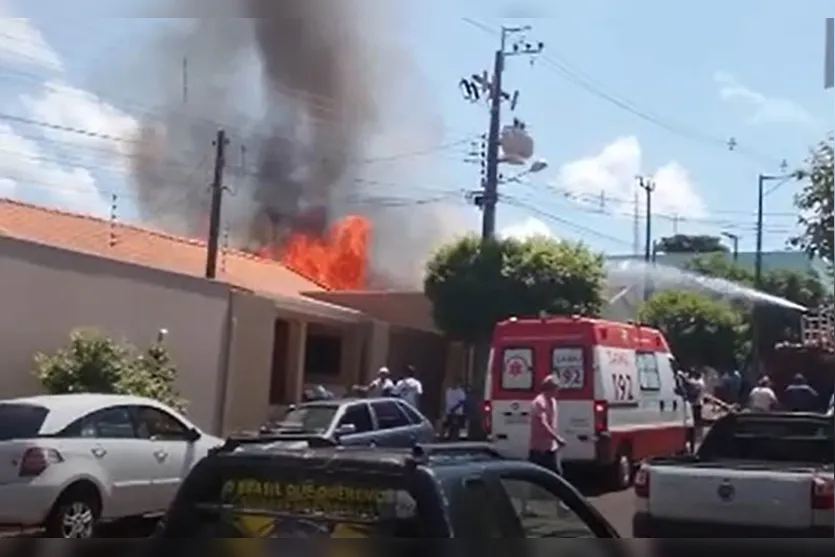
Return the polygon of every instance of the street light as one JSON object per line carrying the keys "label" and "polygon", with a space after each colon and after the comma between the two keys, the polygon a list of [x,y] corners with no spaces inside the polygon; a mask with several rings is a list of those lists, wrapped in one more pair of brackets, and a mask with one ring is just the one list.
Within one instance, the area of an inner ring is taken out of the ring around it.
{"label": "street light", "polygon": [[521,179],[531,174],[536,174],[550,167],[546,159],[538,159],[531,163],[529,167],[523,171],[513,176],[506,178],[502,178],[502,183],[520,182]]}
{"label": "street light", "polygon": [[756,238],[755,265],[755,287],[759,290],[762,286],[762,254],[763,232],[763,204],[765,195],[764,188],[765,183],[771,181],[777,181],[782,183],[791,179],[801,180],[805,175],[803,171],[796,171],[791,173],[779,175],[772,175],[758,174],[758,202],[757,215]]}
{"label": "street light", "polygon": [[[778,186],[791,179],[802,180],[806,174],[802,171],[796,171],[791,173],[778,175],[772,175],[758,174],[758,201],[756,235],[755,268],[755,289],[762,289],[763,225],[763,205],[765,195],[764,186],[766,182],[776,181]],[[752,336],[753,344],[753,359],[757,370],[760,371],[760,348],[759,344],[761,336],[760,324],[754,313],[753,318]],[[751,311],[756,313],[756,305]],[[770,194],[774,189],[769,191]]]}
{"label": "street light", "polygon": [[722,232],[722,235],[732,241],[733,250],[732,255],[734,263],[738,263],[738,257],[739,253],[738,249],[740,237],[739,235],[728,232]]}

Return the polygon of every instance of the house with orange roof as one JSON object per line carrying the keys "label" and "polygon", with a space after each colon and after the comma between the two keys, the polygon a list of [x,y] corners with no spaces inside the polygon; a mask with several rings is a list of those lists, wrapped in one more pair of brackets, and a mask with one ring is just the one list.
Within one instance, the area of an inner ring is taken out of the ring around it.
{"label": "house with orange roof", "polygon": [[233,250],[221,249],[216,280],[204,279],[206,248],[202,243],[147,229],[0,199],[0,267],[3,276],[2,333],[4,365],[0,380],[0,392],[4,398],[35,393],[39,387],[31,372],[34,355],[64,347],[73,328],[94,328],[139,345],[148,344],[163,328],[179,370],[179,388],[189,403],[189,414],[203,427],[220,433],[262,424],[274,406],[299,399],[304,381],[346,386],[365,381],[369,367],[384,365],[388,356],[389,325],[360,311],[304,295],[324,291],[322,287],[278,263]]}

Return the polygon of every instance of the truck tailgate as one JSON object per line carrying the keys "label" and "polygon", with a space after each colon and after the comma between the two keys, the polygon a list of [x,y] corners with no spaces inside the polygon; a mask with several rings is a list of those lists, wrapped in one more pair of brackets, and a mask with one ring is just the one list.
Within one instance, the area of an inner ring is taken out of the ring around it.
{"label": "truck tailgate", "polygon": [[813,470],[800,468],[771,469],[760,467],[728,467],[691,465],[693,466],[664,466],[650,467],[649,474],[650,496],[649,501],[650,513],[655,517],[669,519],[781,527],[785,528],[806,527],[812,524],[811,491]]}

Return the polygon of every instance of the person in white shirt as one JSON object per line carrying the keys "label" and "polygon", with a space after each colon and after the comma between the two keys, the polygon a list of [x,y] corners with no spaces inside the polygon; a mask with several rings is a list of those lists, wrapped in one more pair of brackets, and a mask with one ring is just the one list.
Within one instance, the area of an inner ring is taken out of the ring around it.
{"label": "person in white shirt", "polygon": [[766,412],[770,411],[776,408],[779,403],[776,395],[770,385],[770,381],[768,377],[762,377],[758,382],[756,387],[749,392],[748,405],[749,409],[753,411]]}
{"label": "person in white shirt", "polygon": [[454,441],[459,439],[461,430],[464,428],[466,421],[466,412],[467,394],[460,381],[456,378],[446,390],[445,395],[445,407],[443,427],[443,435],[445,439]]}
{"label": "person in white shirt", "polygon": [[368,395],[372,397],[388,396],[392,394],[395,386],[390,377],[390,372],[387,366],[383,366],[378,371],[377,376],[368,386]]}
{"label": "person in white shirt", "polygon": [[415,377],[415,368],[411,365],[407,365],[404,376],[398,381],[394,388],[394,395],[399,397],[408,402],[419,411],[420,407],[420,399],[423,393],[423,387],[421,381]]}

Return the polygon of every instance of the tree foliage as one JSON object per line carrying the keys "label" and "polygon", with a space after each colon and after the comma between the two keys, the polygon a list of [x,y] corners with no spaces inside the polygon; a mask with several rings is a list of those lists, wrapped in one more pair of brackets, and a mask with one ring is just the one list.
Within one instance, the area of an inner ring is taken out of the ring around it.
{"label": "tree foliage", "polygon": [[803,189],[795,198],[795,205],[800,211],[799,223],[803,230],[802,234],[790,240],[793,245],[802,249],[811,256],[819,257],[832,266],[835,261],[835,248],[833,244],[833,206],[835,194],[833,190],[833,146],[835,139],[831,134],[828,139],[820,143],[811,153],[803,173],[809,177]]}
{"label": "tree foliage", "polygon": [[707,235],[695,235],[677,234],[672,236],[660,238],[656,245],[656,251],[663,253],[703,253],[728,252],[728,248],[724,245],[719,237]]}
{"label": "tree foliage", "polygon": [[[785,270],[774,270],[763,273],[761,290],[767,293],[809,308],[817,308],[832,299],[832,293],[828,292],[820,278],[813,272],[800,272]],[[756,321],[758,334],[757,347],[763,353],[770,352],[778,342],[799,340],[801,316],[798,312],[775,305],[758,305],[751,311],[741,305],[737,308],[750,325]],[[735,265],[721,254],[710,254],[696,257],[688,263],[687,268],[704,275],[728,280],[747,287],[753,287],[754,281],[753,272]]]}
{"label": "tree foliage", "polygon": [[126,342],[119,342],[95,330],[79,329],[71,333],[68,345],[52,354],[38,354],[35,358],[35,375],[46,391],[51,394],[88,393],[127,394],[155,399],[183,411],[185,404],[175,387],[177,371],[164,344],[158,341],[143,351]]}
{"label": "tree foliage", "polygon": [[[766,293],[783,298],[806,307],[816,307],[822,304],[832,294],[828,293],[820,277],[813,271],[802,272],[787,270],[774,270],[763,273],[761,289]],[[698,256],[686,264],[686,269],[707,276],[725,279],[744,286],[754,287],[754,272],[736,265],[725,256],[721,254],[707,254]]]}
{"label": "tree foliage", "polygon": [[746,327],[739,313],[726,303],[697,293],[682,291],[665,291],[651,298],[640,310],[640,321],[659,329],[664,333],[676,357],[685,366],[708,366],[726,369],[735,365],[742,353],[745,340]]}
{"label": "tree foliage", "polygon": [[581,244],[565,242],[544,237],[536,237],[526,240],[502,239],[485,242],[472,235],[442,247],[428,263],[423,289],[432,303],[435,321],[440,328],[455,339],[472,342],[488,338],[497,322],[512,316],[534,316],[542,312],[552,315],[597,315],[602,310],[604,269],[602,255],[594,253]]}

